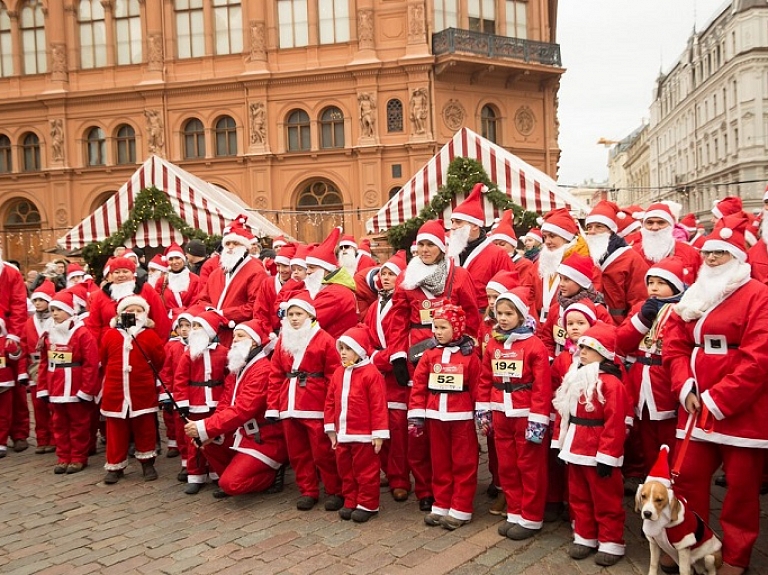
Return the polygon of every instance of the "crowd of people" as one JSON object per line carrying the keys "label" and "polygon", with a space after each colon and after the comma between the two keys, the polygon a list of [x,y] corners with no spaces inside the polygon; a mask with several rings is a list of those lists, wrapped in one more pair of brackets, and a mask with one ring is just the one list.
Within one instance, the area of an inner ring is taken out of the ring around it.
{"label": "crowd of people", "polygon": [[[220,250],[209,257],[201,241],[173,244],[143,267],[136,252],[123,249],[108,261],[99,285],[78,264],[69,264],[62,286],[43,277],[29,294],[20,273],[9,262],[0,263],[0,453],[4,458],[9,437],[16,452],[28,448],[30,392],[35,418],[36,454],[57,453],[53,473],[70,474],[84,470],[99,438],[106,439],[105,484],[121,482],[131,453],[141,465],[143,481],[157,479],[158,411],[164,422],[168,457],[180,456],[179,479],[193,496],[211,480],[214,498],[282,489],[287,464],[295,471],[299,510],[313,509],[324,492],[324,509],[361,523],[378,514],[381,481],[399,503],[414,493],[427,525],[454,530],[471,521],[478,474],[479,433],[487,438],[491,513],[505,517],[498,534],[517,541],[535,536],[548,521],[570,520],[574,532],[568,555],[610,567],[625,555],[623,496],[633,495],[666,445],[673,456],[689,428],[691,437],[674,488],[702,518],[709,518],[711,480],[722,466],[727,490],[719,516],[723,538],[723,575],[740,575],[747,567],[759,531],[760,491],[766,478],[768,438],[768,219],[746,213],[738,197],[723,198],[713,208],[713,230],[705,236],[691,214],[680,219],[679,206],[668,202],[622,208],[604,199],[580,223],[564,208],[544,214],[539,225],[518,239],[510,211],[486,231],[482,184],[451,212],[450,224],[437,219],[422,224],[409,255],[401,250],[379,265],[367,245],[335,228],[322,243],[308,246],[272,237],[273,252],[259,259],[260,244],[241,215],[224,232]],[[673,569],[675,557],[664,557],[661,568]]]}

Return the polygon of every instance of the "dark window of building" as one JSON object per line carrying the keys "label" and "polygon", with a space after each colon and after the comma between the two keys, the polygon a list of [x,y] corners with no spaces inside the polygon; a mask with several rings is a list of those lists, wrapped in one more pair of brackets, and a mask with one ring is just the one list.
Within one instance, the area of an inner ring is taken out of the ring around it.
{"label": "dark window of building", "polygon": [[132,126],[126,124],[119,127],[116,133],[117,159],[116,164],[131,164],[136,162],[136,149],[135,132]]}
{"label": "dark window of building", "polygon": [[187,159],[200,158],[204,158],[206,153],[205,146],[205,138],[204,127],[202,123],[199,119],[194,118],[187,121],[183,129],[183,141],[184,157]]}
{"label": "dark window of building", "polygon": [[343,148],[345,144],[344,131],[344,116],[340,109],[335,107],[331,107],[326,109],[322,112],[320,120],[321,140],[321,148]]}
{"label": "dark window of building", "polygon": [[481,109],[481,135],[492,142],[497,143],[498,123],[499,122],[497,114],[493,107],[486,105]]}
{"label": "dark window of building", "polygon": [[105,165],[106,161],[106,139],[104,131],[98,127],[93,127],[88,132],[86,138],[87,165],[92,166],[98,166]]}
{"label": "dark window of building", "polygon": [[387,102],[386,108],[387,118],[387,131],[391,133],[394,132],[403,132],[403,107],[402,102],[398,99],[392,99]]}
{"label": "dark window of building", "polygon": [[216,156],[233,156],[237,155],[237,130],[235,120],[228,116],[224,116],[217,121],[215,127]]}
{"label": "dark window of building", "polygon": [[8,136],[4,135],[0,135],[0,173],[10,173],[12,170],[12,151],[11,142]]}
{"label": "dark window of building", "polygon": [[33,133],[28,133],[22,137],[22,145],[23,171],[38,171],[41,169],[40,144],[38,136]]}
{"label": "dark window of building", "polygon": [[401,164],[393,164],[391,169],[393,178],[398,178],[402,177],[402,168]]}
{"label": "dark window of building", "polygon": [[308,114],[302,110],[294,110],[288,115],[287,124],[288,151],[303,151],[310,150],[311,146],[310,133],[310,119]]}

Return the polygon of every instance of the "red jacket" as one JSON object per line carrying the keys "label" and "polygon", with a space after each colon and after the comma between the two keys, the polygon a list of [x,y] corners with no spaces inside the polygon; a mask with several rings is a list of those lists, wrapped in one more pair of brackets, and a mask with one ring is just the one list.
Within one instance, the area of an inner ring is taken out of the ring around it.
{"label": "red jacket", "polygon": [[379,298],[369,307],[365,320],[365,324],[368,328],[371,340],[376,349],[371,358],[372,363],[384,377],[386,392],[387,405],[389,409],[406,410],[410,391],[408,387],[399,385],[395,379],[391,362],[392,349],[389,343],[393,328],[394,316],[391,312],[393,303],[391,298],[382,308]]}
{"label": "red jacket", "polygon": [[[279,308],[278,307],[277,297],[284,285],[280,283],[279,276],[274,276],[261,282],[256,299],[253,305],[253,319],[257,320],[261,330],[265,333],[277,333],[280,328],[280,319],[277,313]],[[290,279],[285,283],[287,284],[292,281]]]}
{"label": "red jacket", "polygon": [[[116,317],[118,301],[112,299],[108,291],[111,284],[106,284],[103,288],[91,294],[88,301],[89,314],[84,323],[97,341],[101,341],[105,333],[110,327],[111,320]],[[138,292],[130,295],[138,295],[145,299],[149,305],[148,317],[154,322],[154,330],[162,340],[167,339],[171,329],[171,322],[168,317],[166,308],[156,290],[145,282]]]}
{"label": "red jacket", "polygon": [[623,322],[633,305],[639,302],[644,302],[647,297],[647,289],[645,281],[645,273],[649,269],[649,265],[642,256],[630,247],[627,246],[616,250],[600,264],[602,291],[611,319],[610,323],[618,326]]}
{"label": "red jacket", "polygon": [[[160,378],[167,388],[172,394],[174,384],[175,372],[180,362],[182,356],[188,345],[179,337],[173,337],[164,345],[165,359],[162,368],[159,373]],[[161,394],[161,399],[168,399],[165,395],[165,389]]]}
{"label": "red jacket", "polygon": [[[36,313],[28,317],[21,336],[21,343],[23,351],[24,363],[24,373],[26,373],[30,365],[39,363],[41,357],[38,345],[43,334],[44,334],[47,322],[54,322],[50,317],[41,321]],[[36,379],[29,379],[29,385],[32,386],[36,385]]]}
{"label": "red jacket", "polygon": [[20,367],[20,360],[11,360],[5,348],[7,337],[3,335],[0,338],[0,393],[6,392],[11,388],[15,387]]}
{"label": "red jacket", "polygon": [[317,320],[323,330],[335,339],[341,336],[349,329],[356,326],[358,322],[357,302],[355,296],[355,292],[349,288],[336,283],[326,283],[312,300],[317,314]]}
{"label": "red jacket", "polygon": [[98,378],[99,353],[97,343],[89,331],[81,322],[70,320],[69,340],[64,343],[51,344],[48,337],[43,338],[40,351],[41,357],[41,365],[38,372],[37,397],[48,397],[51,403],[70,403],[82,400],[91,401],[99,394],[101,384]]}
{"label": "red jacket", "polygon": [[[686,243],[681,241],[675,241],[675,245],[672,251],[666,257],[676,256],[682,260],[684,268],[688,270],[688,274],[686,278],[686,283],[691,284],[694,282],[698,274],[698,271],[702,264],[702,258],[700,253],[697,249]],[[649,267],[653,266],[654,262],[646,258],[642,248],[642,240],[633,244],[632,248],[640,254],[646,262]]]}
{"label": "red jacket", "polygon": [[491,238],[487,238],[473,249],[461,265],[468,273],[471,279],[475,294],[478,310],[485,310],[488,305],[486,286],[496,273],[503,270],[512,271],[516,269],[511,259],[504,249],[494,244]]}
{"label": "red jacket", "polygon": [[[215,267],[207,278],[203,279],[202,274],[200,280],[203,286],[197,304],[189,311],[196,313],[210,307],[219,310],[227,322],[241,323],[253,319],[253,305],[256,300],[259,286],[268,276],[262,264],[250,257],[246,256],[242,263],[236,268],[232,274],[225,273],[220,266]],[[231,338],[222,342],[228,343]]]}
{"label": "red jacket", "polygon": [[22,276],[16,268],[0,259],[0,296],[0,316],[5,322],[6,330],[9,339],[20,343],[22,333],[27,317],[27,289]]}
{"label": "red jacket", "polygon": [[215,409],[223,393],[227,361],[228,348],[216,343],[211,343],[199,357],[192,359],[188,347],[182,355],[174,376],[173,395],[178,405],[183,408],[188,407],[191,413],[207,414]]}
{"label": "red jacket", "polygon": [[768,286],[768,247],[762,237],[756,244],[749,249],[747,262],[751,265],[751,270],[752,278]]}
{"label": "red jacket", "polygon": [[170,281],[169,277],[177,275],[175,272],[170,271],[163,277],[159,279],[155,287],[160,295],[165,306],[169,313],[169,318],[174,318],[181,313],[197,302],[202,286],[200,278],[186,267],[178,274],[185,274],[189,276],[189,284],[185,290],[176,292],[171,289]]}
{"label": "red jacket", "polygon": [[348,367],[339,366],[332,376],[326,397],[324,412],[324,428],[326,432],[332,431],[336,432],[338,443],[362,442],[369,443],[375,438],[389,439],[387,403],[385,393],[384,379],[377,369],[367,359]]}

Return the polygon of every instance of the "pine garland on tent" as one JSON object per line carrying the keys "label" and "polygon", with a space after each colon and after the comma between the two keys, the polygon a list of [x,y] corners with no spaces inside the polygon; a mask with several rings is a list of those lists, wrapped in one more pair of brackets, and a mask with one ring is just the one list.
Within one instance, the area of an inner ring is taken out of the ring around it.
{"label": "pine garland on tent", "polygon": [[185,239],[199,239],[205,242],[211,252],[221,237],[217,235],[210,236],[201,230],[192,227],[175,212],[167,195],[156,187],[152,186],[141,190],[136,196],[128,218],[114,234],[99,242],[94,242],[84,247],[82,255],[94,275],[101,273],[101,269],[117,247],[126,245],[126,241],[135,235],[139,225],[145,222],[163,219],[167,220],[173,229],[179,232]]}
{"label": "pine garland on tent", "polygon": [[498,210],[513,210],[515,227],[527,230],[536,225],[536,219],[539,215],[534,212],[526,211],[500,190],[490,179],[481,163],[473,159],[465,157],[456,157],[450,163],[447,172],[446,183],[438,191],[429,204],[425,206],[417,216],[389,229],[387,233],[389,244],[395,249],[408,249],[416,237],[418,230],[426,221],[441,218],[445,209],[451,205],[451,201],[458,195],[467,195],[477,182],[482,182],[489,188],[485,196]]}

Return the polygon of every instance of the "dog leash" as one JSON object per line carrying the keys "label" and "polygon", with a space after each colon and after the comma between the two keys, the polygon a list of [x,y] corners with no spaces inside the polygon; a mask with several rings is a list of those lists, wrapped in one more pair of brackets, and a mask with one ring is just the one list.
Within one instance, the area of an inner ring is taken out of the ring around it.
{"label": "dog leash", "polygon": [[[670,481],[673,486],[679,475],[686,452],[695,426],[696,418],[696,412],[691,412],[688,417],[685,435],[676,456],[674,465],[670,474]],[[700,423],[702,430],[706,433],[712,433],[714,422],[711,412],[704,403],[700,415]]]}

